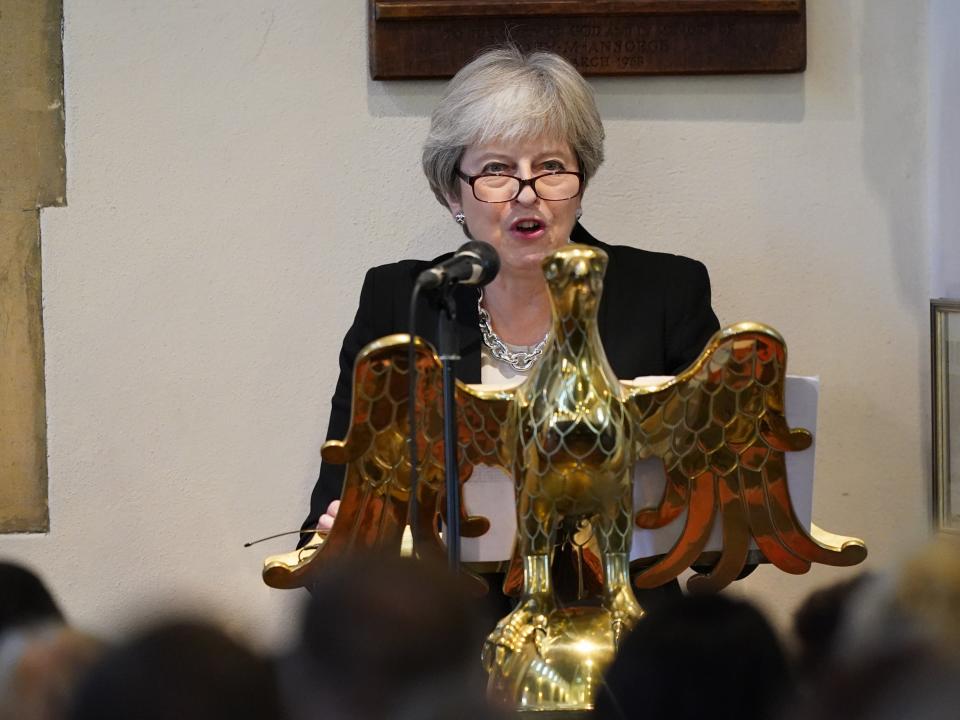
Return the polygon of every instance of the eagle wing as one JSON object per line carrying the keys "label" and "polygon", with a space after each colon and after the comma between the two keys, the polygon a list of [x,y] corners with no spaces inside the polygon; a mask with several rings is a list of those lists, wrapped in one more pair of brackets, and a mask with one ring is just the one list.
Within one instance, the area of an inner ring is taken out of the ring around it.
{"label": "eagle wing", "polygon": [[774,329],[757,323],[740,323],[717,332],[696,362],[676,378],[653,388],[624,388],[634,424],[638,458],[658,456],[663,462],[668,482],[658,507],[638,511],[635,524],[644,529],[666,526],[688,510],[683,532],[672,548],[634,580],[639,588],[655,587],[677,576],[696,561],[703,551],[717,517],[723,518],[722,555],[709,573],[691,577],[687,587],[694,592],[719,590],[735,579],[745,567],[751,537],[768,560],[786,573],[806,573],[812,562],[843,566],[855,565],[866,557],[866,547],[859,539],[828,534],[815,527],[808,533],[796,516],[787,487],[785,453],[809,448],[812,438],[807,430],[789,428],[784,413],[784,391],[786,372],[786,345]]}
{"label": "eagle wing", "polygon": [[[360,352],[355,363],[351,422],[345,439],[327,441],[320,452],[325,462],[347,465],[337,520],[328,534],[312,554],[300,556],[297,566],[285,568],[283,586],[304,585],[324,562],[352,551],[377,549],[400,553],[404,531],[409,521],[411,470],[408,442],[409,334],[393,334],[371,343]],[[416,401],[418,466],[417,500],[419,509],[412,551],[418,555],[443,555],[445,551],[436,522],[445,506],[442,387],[442,367],[435,351],[419,337],[414,344],[414,361],[417,371]],[[507,444],[502,441],[507,435],[513,391],[478,391],[458,382],[455,389],[458,408],[458,457],[461,487],[476,464],[509,466]],[[488,519],[467,514],[464,508],[461,518],[461,535],[472,537],[484,534],[489,527]]]}

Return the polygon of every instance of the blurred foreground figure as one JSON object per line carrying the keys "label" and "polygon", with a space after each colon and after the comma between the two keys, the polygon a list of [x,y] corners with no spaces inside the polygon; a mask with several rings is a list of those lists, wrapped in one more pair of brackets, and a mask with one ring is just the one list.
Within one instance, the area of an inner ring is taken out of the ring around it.
{"label": "blurred foreground figure", "polygon": [[925,636],[938,647],[940,651],[960,657],[960,539],[956,536],[942,536],[922,549],[904,567],[895,588],[895,604],[905,616],[911,620],[919,633]]}
{"label": "blurred foreground figure", "polygon": [[79,681],[101,654],[101,644],[93,638],[59,624],[49,625],[33,625],[8,631],[0,641],[0,720],[62,720],[66,717]]}
{"label": "blurred foreground figure", "polygon": [[960,673],[956,664],[922,646],[900,646],[881,650],[846,663],[834,666],[830,672],[823,673],[820,681],[793,712],[784,715],[784,720],[954,720],[960,716]]}
{"label": "blurred foreground figure", "polygon": [[134,637],[106,654],[79,687],[72,716],[73,720],[252,720],[275,720],[283,718],[274,672],[270,664],[216,628],[205,623],[180,621],[163,624]]}
{"label": "blurred foreground figure", "polygon": [[863,573],[818,590],[810,594],[797,610],[793,619],[793,631],[797,644],[797,664],[800,677],[803,682],[814,682],[820,675],[831,671],[839,637],[849,619],[850,610],[859,592],[876,580],[873,576]]}
{"label": "blurred foreground figure", "polygon": [[863,581],[852,593],[830,653],[823,658],[818,679],[806,692],[802,703],[786,717],[793,720],[952,720],[960,716],[960,538],[941,536],[917,552],[896,572]]}
{"label": "blurred foreground figure", "polygon": [[771,626],[759,611],[749,603],[719,595],[686,596],[650,612],[628,637],[605,677],[606,684],[597,692],[595,717],[604,720],[642,719],[647,720],[734,720],[759,720],[773,717],[790,690],[791,682],[785,654]]}
{"label": "blurred foreground figure", "polygon": [[323,570],[312,590],[312,599],[305,612],[299,644],[281,665],[281,686],[289,704],[291,720],[381,720],[472,720],[492,717],[486,705],[480,655],[484,626],[480,601],[470,596],[464,583],[450,575],[445,567],[422,560],[371,555],[333,564]]}
{"label": "blurred foreground figure", "polygon": [[843,661],[856,660],[875,653],[902,647],[911,648],[921,646],[935,653],[960,659],[960,537],[940,536],[922,548],[907,560],[899,570],[866,583],[857,592],[851,604],[849,615],[838,644],[838,654]]}
{"label": "blurred foreground figure", "polygon": [[10,628],[39,622],[62,621],[63,616],[53,597],[41,579],[30,570],[18,564],[0,561],[0,635]]}

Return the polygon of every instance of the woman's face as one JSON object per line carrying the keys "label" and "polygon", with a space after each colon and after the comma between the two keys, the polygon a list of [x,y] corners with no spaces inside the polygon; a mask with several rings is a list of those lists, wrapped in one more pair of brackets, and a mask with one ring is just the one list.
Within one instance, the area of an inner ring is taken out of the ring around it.
{"label": "woman's face", "polygon": [[[544,200],[538,197],[531,186],[524,186],[516,198],[507,202],[489,203],[477,200],[470,185],[461,179],[461,199],[447,198],[453,214],[462,210],[471,235],[474,239],[491,243],[500,255],[502,276],[542,275],[541,264],[543,258],[567,243],[576,220],[576,214],[583,194],[564,200]],[[467,176],[496,173],[527,179],[554,171],[579,171],[575,155],[567,142],[547,139],[487,143],[468,147],[461,158],[460,169]]]}

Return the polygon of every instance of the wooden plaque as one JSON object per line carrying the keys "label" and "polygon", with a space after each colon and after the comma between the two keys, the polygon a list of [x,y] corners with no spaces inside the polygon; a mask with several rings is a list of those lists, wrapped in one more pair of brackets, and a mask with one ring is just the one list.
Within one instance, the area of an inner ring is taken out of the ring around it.
{"label": "wooden plaque", "polygon": [[370,70],[373,79],[449,78],[483,49],[509,40],[525,50],[542,49],[560,53],[586,75],[621,75],[783,73],[804,71],[806,62],[805,0],[369,0]]}

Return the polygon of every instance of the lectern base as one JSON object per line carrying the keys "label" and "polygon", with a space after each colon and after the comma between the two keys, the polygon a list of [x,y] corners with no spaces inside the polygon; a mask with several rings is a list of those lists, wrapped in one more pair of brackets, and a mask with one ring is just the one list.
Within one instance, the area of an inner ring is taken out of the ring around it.
{"label": "lectern base", "polygon": [[548,618],[546,636],[539,640],[539,648],[532,637],[517,651],[502,656],[501,661],[489,671],[488,694],[499,707],[515,707],[516,716],[532,720],[551,719],[576,720],[589,717],[595,694],[601,686],[603,673],[612,661],[615,653],[610,612],[600,607],[575,607],[552,612]]}

